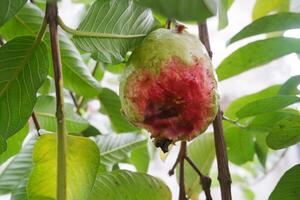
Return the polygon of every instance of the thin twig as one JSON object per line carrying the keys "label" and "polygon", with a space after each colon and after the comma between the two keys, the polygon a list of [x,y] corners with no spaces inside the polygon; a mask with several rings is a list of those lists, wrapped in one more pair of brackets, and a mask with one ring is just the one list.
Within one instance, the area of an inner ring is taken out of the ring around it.
{"label": "thin twig", "polygon": [[3,46],[4,44],[3,38],[0,37],[0,46]]}
{"label": "thin twig", "polygon": [[64,109],[63,79],[62,68],[61,61],[59,43],[57,28],[57,20],[58,14],[57,3],[56,1],[48,0],[46,6],[46,17],[49,24],[50,36],[51,49],[53,65],[54,76],[56,93],[56,108],[57,130],[57,171],[56,200],[67,200],[67,190],[66,192],[67,182],[66,180],[67,176],[67,168],[66,170],[67,162],[67,133]]}
{"label": "thin twig", "polygon": [[38,136],[40,136],[40,130],[41,128],[35,113],[33,110],[31,117],[32,116],[33,121],[36,129],[37,131]]}
{"label": "thin twig", "polygon": [[187,147],[186,141],[182,141],[181,144],[179,155],[179,162],[180,166],[179,177],[179,200],[187,200],[185,190],[184,172],[184,162],[186,155],[186,145]]}
{"label": "thin twig", "polygon": [[74,95],[73,92],[69,91],[70,95],[74,105],[75,105],[76,109],[76,112],[80,115],[81,115],[80,108]]}
{"label": "thin twig", "polygon": [[244,128],[248,127],[244,125],[239,123],[238,120],[234,120],[229,118],[228,117],[223,115],[222,118],[224,120],[232,124],[244,129]]}
{"label": "thin twig", "polygon": [[194,163],[187,155],[185,158],[187,161],[196,172],[199,176],[200,178],[200,182],[205,193],[206,197],[207,200],[212,200],[211,191],[210,193],[211,182],[212,182],[210,177],[207,176],[201,173],[201,172]]}
{"label": "thin twig", "polygon": [[169,29],[171,28],[171,24],[172,20],[171,19],[167,19],[166,24],[166,28]]}
{"label": "thin twig", "polygon": [[[230,200],[232,199],[231,190],[231,178],[229,170],[227,154],[223,128],[222,122],[223,114],[219,106],[217,115],[213,123],[215,145],[216,153],[218,168],[218,173],[219,173],[218,177],[220,185],[221,191],[222,200]],[[198,24],[199,36],[200,39],[206,48],[211,59],[212,57],[212,52],[210,47],[208,31],[206,21],[201,24]]]}
{"label": "thin twig", "polygon": [[169,175],[170,176],[174,175],[175,171],[176,168],[180,160],[180,154],[178,154],[177,158],[171,169],[170,169],[168,173]]}

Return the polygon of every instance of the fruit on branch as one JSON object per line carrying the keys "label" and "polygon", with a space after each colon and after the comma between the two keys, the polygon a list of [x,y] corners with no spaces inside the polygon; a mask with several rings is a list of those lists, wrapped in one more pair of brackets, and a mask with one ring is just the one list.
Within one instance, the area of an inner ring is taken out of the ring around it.
{"label": "fruit on branch", "polygon": [[218,105],[217,83],[212,65],[205,48],[197,38],[185,32],[180,25],[176,30],[159,29],[149,34],[138,48],[134,51],[130,57],[125,71],[121,79],[120,88],[120,95],[122,107],[122,111],[130,122],[139,127],[147,129],[155,139],[156,146],[162,148],[163,151],[167,151],[170,143],[180,140],[190,140],[206,130],[208,126],[216,116]]}

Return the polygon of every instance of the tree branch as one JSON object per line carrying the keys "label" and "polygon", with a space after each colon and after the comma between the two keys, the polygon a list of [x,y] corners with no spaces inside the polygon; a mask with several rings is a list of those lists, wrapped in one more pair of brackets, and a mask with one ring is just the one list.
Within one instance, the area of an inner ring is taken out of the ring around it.
{"label": "tree branch", "polygon": [[[218,173],[219,173],[218,177],[220,185],[221,191],[222,200],[230,200],[232,199],[231,190],[231,178],[228,165],[228,161],[225,141],[222,122],[223,114],[219,106],[217,115],[213,123],[215,145],[216,153],[218,168]],[[206,21],[201,24],[198,24],[199,36],[200,39],[206,48],[211,59],[212,57],[212,52],[210,47],[208,31]]]}
{"label": "tree branch", "polygon": [[52,57],[54,72],[54,76],[56,92],[56,107],[57,129],[57,185],[56,192],[57,190],[56,199],[59,200],[67,200],[66,186],[67,187],[66,179],[67,175],[66,165],[67,159],[67,132],[64,113],[64,105],[63,84],[62,69],[61,62],[59,45],[57,29],[57,5],[56,1],[52,1],[48,0],[46,6],[46,17],[49,23]]}
{"label": "tree branch", "polygon": [[211,191],[210,193],[211,182],[212,182],[210,177],[207,176],[202,174],[201,172],[194,163],[187,155],[185,158],[187,161],[196,172],[199,176],[200,178],[200,182],[205,193],[206,197],[207,200],[212,200]]}

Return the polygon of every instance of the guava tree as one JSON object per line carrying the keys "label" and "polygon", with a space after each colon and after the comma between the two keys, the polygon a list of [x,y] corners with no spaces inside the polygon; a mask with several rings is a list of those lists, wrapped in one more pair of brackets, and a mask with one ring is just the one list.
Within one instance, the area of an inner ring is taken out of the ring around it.
{"label": "guava tree", "polygon": [[[228,25],[227,13],[234,0],[74,0],[74,2],[86,5],[82,15],[73,17],[81,21],[76,29],[68,27],[60,15],[64,11],[56,0],[1,0],[0,5],[0,163],[3,170],[0,175],[0,194],[11,194],[10,200],[47,200],[52,199],[67,200],[119,200],[123,199],[168,200],[173,198],[170,189],[160,178],[147,174],[149,164],[156,150],[147,132],[129,123],[122,110],[119,95],[114,91],[100,84],[105,74],[111,73],[119,75],[123,74],[131,55],[153,31],[163,28],[169,31],[187,32],[183,24],[197,24],[199,32],[199,40],[204,44],[207,61],[213,59],[208,32],[206,19],[217,16],[220,30]],[[300,82],[300,75],[290,77],[285,83],[271,86],[259,92],[238,98],[222,111],[217,104],[213,122],[213,132],[206,131],[191,141],[179,141],[174,145],[180,145],[178,157],[168,174],[177,176],[180,200],[189,199],[198,199],[200,192],[204,192],[206,199],[212,199],[210,187],[220,187],[220,197],[225,200],[234,198],[231,193],[231,184],[239,184],[247,199],[253,199],[254,192],[249,189],[247,180],[230,174],[228,161],[242,168],[250,168],[245,163],[259,163],[268,174],[266,163],[269,155],[277,154],[275,150],[285,149],[279,159],[283,157],[288,148],[300,141],[300,115],[295,105],[300,101],[298,86]],[[295,9],[298,2],[290,0],[257,0],[253,11],[253,21],[238,32],[228,41],[228,45],[252,36],[264,34],[264,39],[254,41],[240,47],[221,62],[216,71],[219,82],[261,66],[285,55],[293,53],[300,53],[300,39],[283,36],[286,30],[300,28],[300,15]],[[283,175],[268,199],[295,200],[300,198],[300,164],[290,169]],[[94,126],[88,116],[94,102],[100,102],[101,108],[98,113],[110,120],[102,120],[109,131],[104,133]],[[137,172],[119,169],[119,163],[128,163],[135,166]],[[217,175],[210,173],[215,158],[217,162]],[[150,50],[147,59],[152,58]],[[151,59],[157,59],[157,55]]]}

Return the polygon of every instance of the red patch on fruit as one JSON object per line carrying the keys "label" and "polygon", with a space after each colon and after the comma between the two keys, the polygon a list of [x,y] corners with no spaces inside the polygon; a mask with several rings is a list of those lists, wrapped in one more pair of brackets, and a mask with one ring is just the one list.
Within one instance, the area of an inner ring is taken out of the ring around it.
{"label": "red patch on fruit", "polygon": [[145,116],[142,125],[151,132],[153,137],[158,138],[172,140],[184,139],[189,140],[196,136],[198,132],[202,131],[207,127],[212,115],[212,110],[214,106],[214,96],[213,91],[215,88],[214,78],[208,67],[209,64],[202,60],[196,60],[192,66],[187,66],[183,64],[177,59],[172,58],[161,69],[159,73],[155,73],[145,69],[136,71],[130,78],[127,85],[128,97],[137,108],[140,115]]}

